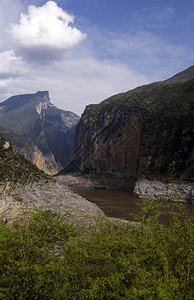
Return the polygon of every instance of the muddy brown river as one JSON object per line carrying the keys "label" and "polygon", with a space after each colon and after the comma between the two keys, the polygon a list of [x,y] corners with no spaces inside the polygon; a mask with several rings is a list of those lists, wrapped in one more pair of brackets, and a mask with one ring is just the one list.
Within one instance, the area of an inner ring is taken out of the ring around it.
{"label": "muddy brown river", "polygon": [[[125,191],[109,189],[99,189],[76,186],[70,188],[76,193],[80,195],[89,201],[96,204],[106,215],[110,217],[123,218],[129,220],[133,219],[132,218],[131,214],[134,213],[136,214],[141,211],[141,206],[144,202],[142,200],[136,197],[129,192]],[[163,214],[160,218],[161,223],[168,224],[169,222],[169,215]],[[191,205],[184,204],[184,209],[186,209],[189,215],[193,212],[193,206]]]}

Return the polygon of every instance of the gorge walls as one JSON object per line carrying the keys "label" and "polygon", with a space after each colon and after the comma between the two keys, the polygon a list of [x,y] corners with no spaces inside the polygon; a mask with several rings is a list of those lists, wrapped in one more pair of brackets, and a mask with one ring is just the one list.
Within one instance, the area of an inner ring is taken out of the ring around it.
{"label": "gorge walls", "polygon": [[87,106],[76,129],[75,152],[75,166],[84,173],[110,174],[122,176],[127,176],[131,179],[137,180],[141,178],[152,180],[168,181],[170,176],[176,180],[194,182],[194,153],[193,149],[194,141],[194,117],[193,113],[194,95],[194,80],[189,78],[189,81],[168,83],[164,82],[151,85],[111,97],[97,105],[91,105]]}

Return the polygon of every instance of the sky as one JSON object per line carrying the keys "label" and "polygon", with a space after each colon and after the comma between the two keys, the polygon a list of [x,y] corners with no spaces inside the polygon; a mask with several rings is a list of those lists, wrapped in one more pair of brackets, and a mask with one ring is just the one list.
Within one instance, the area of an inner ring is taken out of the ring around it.
{"label": "sky", "polygon": [[194,0],[188,0],[71,0],[58,0],[54,1],[34,0],[0,0],[0,102],[13,95],[32,93],[48,90],[50,95],[51,102],[59,108],[72,111],[79,115],[83,113],[86,105],[98,103],[114,94],[125,92],[138,86],[152,82],[166,79],[194,64]]}

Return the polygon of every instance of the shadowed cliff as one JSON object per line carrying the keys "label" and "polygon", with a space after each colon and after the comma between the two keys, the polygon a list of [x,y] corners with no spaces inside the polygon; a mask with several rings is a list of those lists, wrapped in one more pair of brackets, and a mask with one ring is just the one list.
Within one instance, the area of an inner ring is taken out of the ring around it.
{"label": "shadowed cliff", "polygon": [[173,174],[174,178],[185,181],[194,181],[194,175],[193,169],[194,163],[193,148],[194,142],[193,138],[194,122],[194,66],[163,82],[159,82],[137,88],[131,91],[113,96],[97,105],[91,105],[87,106],[83,114],[76,130],[74,171],[80,171],[84,173],[91,173],[110,174],[126,176],[135,180],[139,178],[155,179],[165,181],[169,178],[171,170],[169,172],[169,165],[174,163],[175,170],[173,170]]}

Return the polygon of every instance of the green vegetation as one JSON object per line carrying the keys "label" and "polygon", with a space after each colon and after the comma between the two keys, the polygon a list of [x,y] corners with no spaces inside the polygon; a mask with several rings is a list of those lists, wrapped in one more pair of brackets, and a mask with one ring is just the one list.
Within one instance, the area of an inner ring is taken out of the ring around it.
{"label": "green vegetation", "polygon": [[7,148],[3,148],[6,141],[2,138],[0,136],[0,182],[4,183],[9,182],[13,184],[13,187],[17,185],[23,185],[27,184],[32,183],[35,181],[39,181],[40,179],[49,180],[49,176],[39,169],[25,158],[24,155],[22,155],[16,152],[15,151],[11,145]]}
{"label": "green vegetation", "polygon": [[93,104],[86,107],[84,114],[97,118],[98,114],[104,111],[118,110],[122,113],[128,111],[133,108],[137,108],[142,110],[146,114],[148,118],[154,119],[173,119],[181,121],[181,122],[189,125],[193,124],[193,114],[194,78],[185,82],[171,84],[163,83],[154,85],[148,85],[150,88],[145,89],[141,88],[127,92],[127,93],[115,95],[103,101],[99,104]]}
{"label": "green vegetation", "polygon": [[156,200],[146,201],[140,215],[134,217],[137,222],[132,225],[125,223],[117,224],[104,219],[95,227],[88,230],[67,223],[68,215],[62,216],[56,213],[36,211],[28,221],[17,227],[8,227],[4,224],[0,224],[0,299],[91,299],[193,299],[194,290],[193,257],[194,231],[192,221],[192,217],[188,217],[179,201],[173,205],[176,206],[176,213],[172,206],[168,207],[168,211],[171,216],[171,224],[167,227],[159,223],[158,219],[164,208],[160,207]]}

